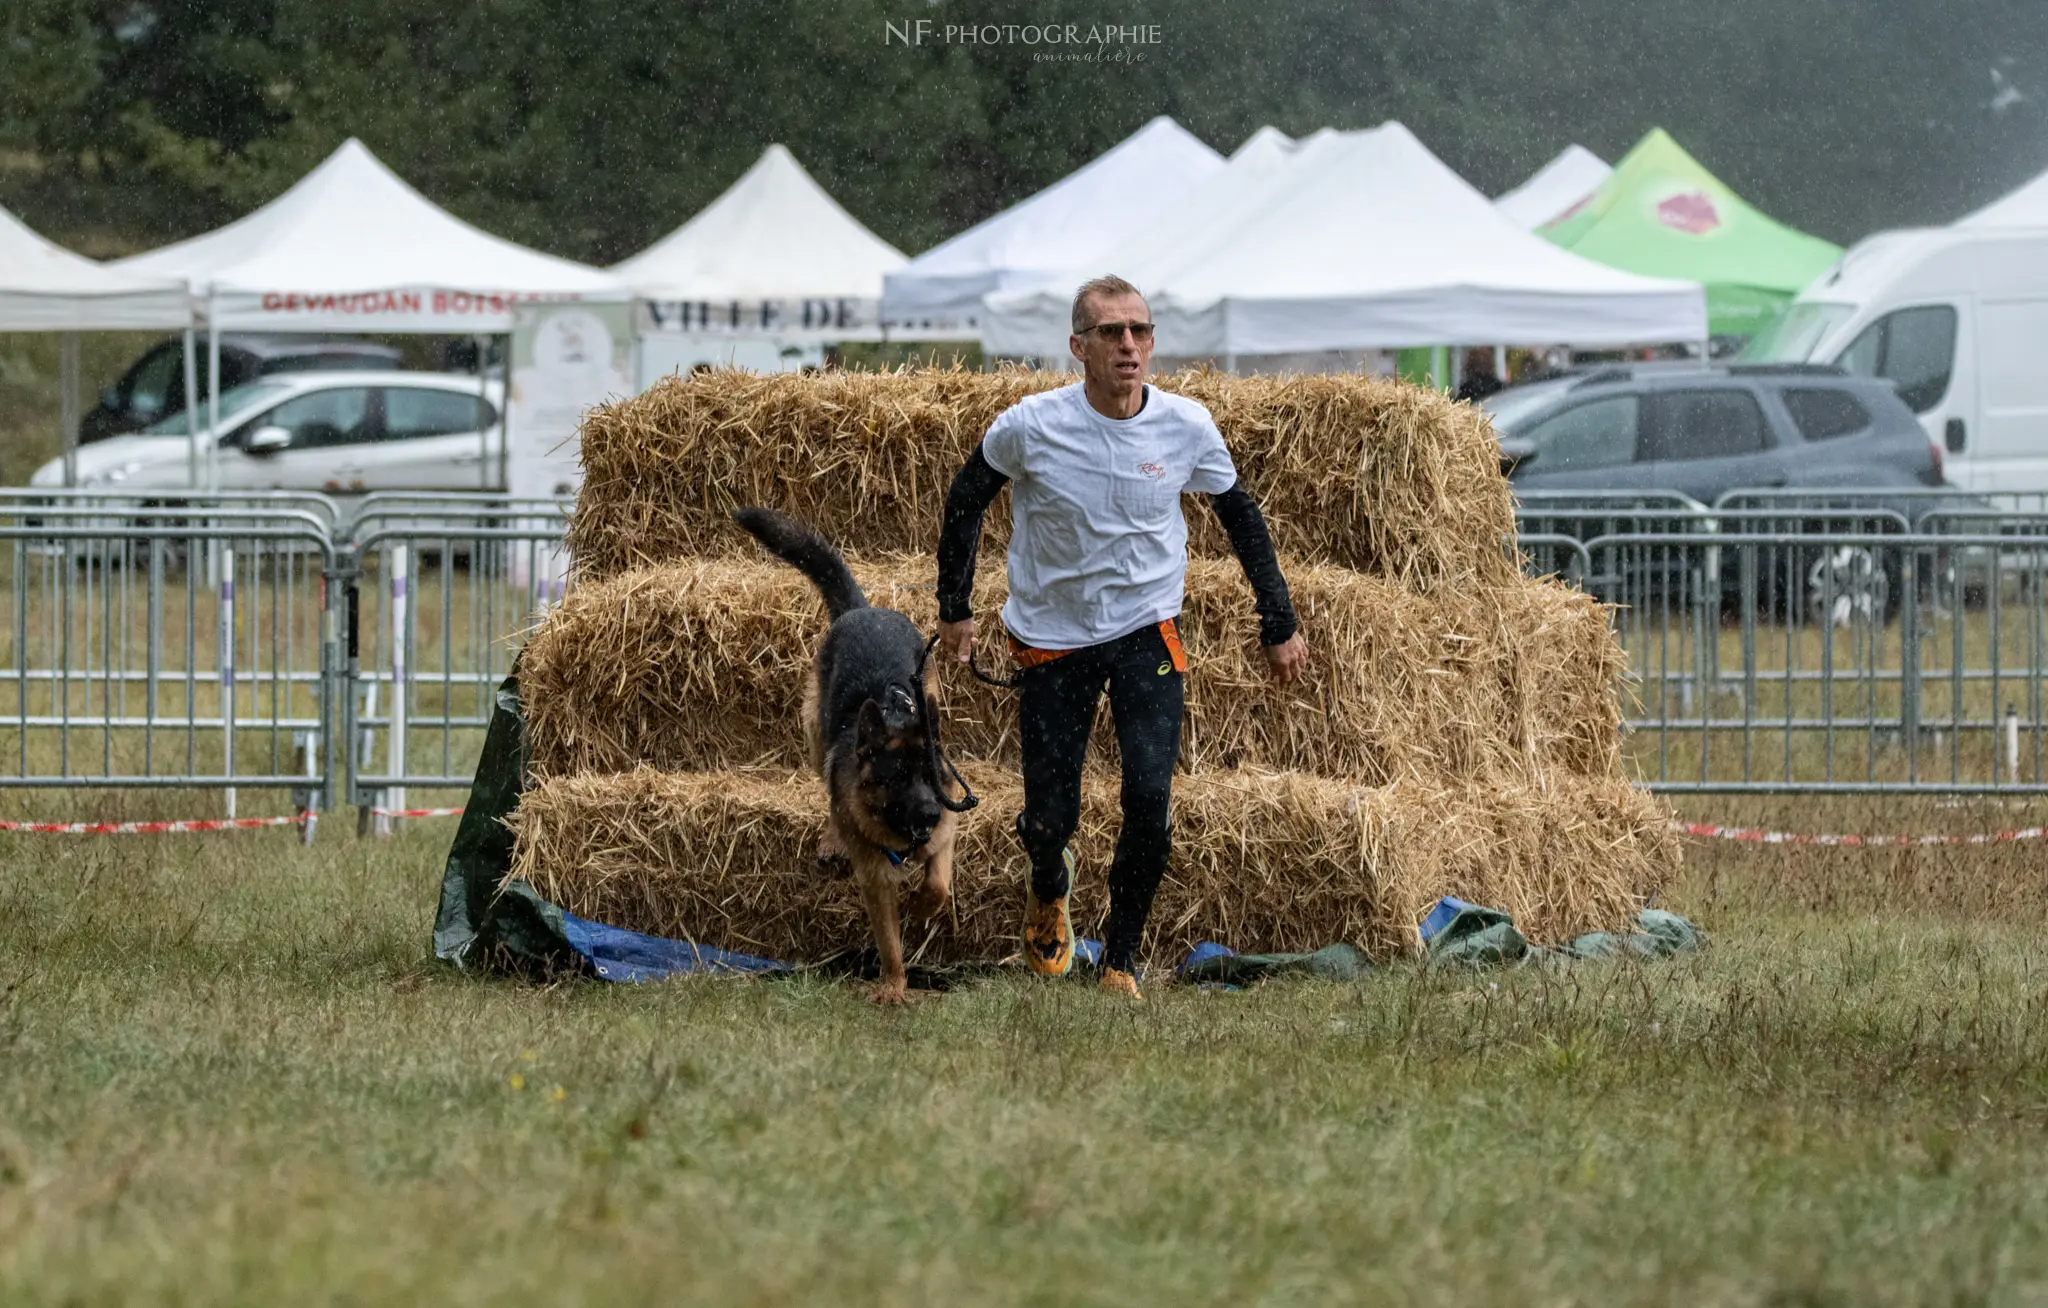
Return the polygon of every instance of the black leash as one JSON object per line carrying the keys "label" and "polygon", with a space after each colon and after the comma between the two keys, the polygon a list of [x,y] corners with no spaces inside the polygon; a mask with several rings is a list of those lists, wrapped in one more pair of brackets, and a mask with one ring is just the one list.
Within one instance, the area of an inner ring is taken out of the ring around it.
{"label": "black leash", "polygon": [[[1019,682],[1019,674],[1014,672],[1002,677],[993,676],[983,671],[974,658],[971,647],[968,663],[969,669],[975,678],[985,684],[1001,689],[1015,689]],[[936,633],[926,647],[927,654],[939,638]]]}
{"label": "black leash", "polygon": [[[938,787],[940,804],[950,812],[963,813],[976,808],[980,801],[953,763],[944,755],[939,743],[939,724],[932,714],[930,697],[924,693],[924,674],[931,653],[940,638],[936,633],[924,645],[914,678],[918,714],[926,736],[930,765]],[[949,776],[959,785],[964,797],[956,802],[947,795],[944,780]],[[1005,685],[983,676],[977,667],[976,675],[991,684]]]}

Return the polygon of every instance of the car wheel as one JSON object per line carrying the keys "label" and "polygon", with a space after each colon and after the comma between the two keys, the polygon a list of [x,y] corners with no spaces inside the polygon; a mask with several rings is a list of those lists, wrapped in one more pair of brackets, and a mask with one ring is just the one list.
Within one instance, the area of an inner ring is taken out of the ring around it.
{"label": "car wheel", "polygon": [[1894,611],[1892,600],[1894,590],[1890,568],[1867,546],[1842,546],[1824,548],[1806,569],[1807,615],[1816,626],[1826,624],[1842,628],[1881,626]]}

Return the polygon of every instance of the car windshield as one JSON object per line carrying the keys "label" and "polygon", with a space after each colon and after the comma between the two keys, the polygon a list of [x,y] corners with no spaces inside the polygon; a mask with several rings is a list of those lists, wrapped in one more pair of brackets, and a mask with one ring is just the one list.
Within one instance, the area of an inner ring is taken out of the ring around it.
{"label": "car windshield", "polygon": [[1481,401],[1481,407],[1489,414],[1497,434],[1512,435],[1529,415],[1548,406],[1563,390],[1567,382],[1549,381],[1510,387]]}
{"label": "car windshield", "polygon": [[1757,334],[1741,352],[1737,361],[1745,363],[1805,363],[1811,361],[1816,347],[1853,312],[1852,306],[1838,303],[1802,302],[1793,304],[1778,321]]}
{"label": "car windshield", "polygon": [[[236,415],[259,403],[282,395],[291,389],[293,383],[277,380],[263,380],[223,390],[219,397],[219,415],[224,425]],[[188,415],[183,412],[142,429],[142,435],[182,436],[189,434]],[[207,406],[203,402],[200,407],[203,414]]]}

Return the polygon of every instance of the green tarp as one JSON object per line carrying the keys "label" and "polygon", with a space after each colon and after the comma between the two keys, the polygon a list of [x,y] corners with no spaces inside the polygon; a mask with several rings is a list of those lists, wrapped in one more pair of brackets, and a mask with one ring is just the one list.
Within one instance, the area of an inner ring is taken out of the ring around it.
{"label": "green tarp", "polygon": [[513,836],[502,820],[516,807],[525,783],[524,717],[518,694],[517,667],[499,687],[473,787],[446,863],[432,940],[437,957],[467,969],[545,973],[585,971],[583,961],[567,941],[563,912],[521,881],[503,883],[512,863]]}
{"label": "green tarp", "polygon": [[1706,937],[1687,919],[1664,910],[1645,908],[1638,913],[1637,932],[1626,934],[1603,932],[1587,933],[1553,949],[1530,945],[1504,911],[1467,904],[1425,943],[1425,959],[1431,965],[1478,966],[1630,956],[1651,960],[1698,950]]}
{"label": "green tarp", "polygon": [[1756,210],[1695,160],[1662,129],[1654,129],[1624,157],[1604,183],[1573,209],[1537,230],[1540,235],[1581,256],[1628,272],[1700,282],[1705,286],[1710,330],[1715,335],[1752,335],[1780,315],[1793,297],[1840,258],[1842,251],[1832,243],[1785,226]]}

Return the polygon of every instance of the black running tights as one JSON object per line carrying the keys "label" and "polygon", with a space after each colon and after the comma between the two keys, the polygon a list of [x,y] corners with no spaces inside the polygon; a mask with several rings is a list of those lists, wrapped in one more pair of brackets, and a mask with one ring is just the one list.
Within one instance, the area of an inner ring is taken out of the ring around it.
{"label": "black running tights", "polygon": [[1106,685],[1122,762],[1120,829],[1109,874],[1110,914],[1105,935],[1103,965],[1130,971],[1169,854],[1171,780],[1178,756],[1184,706],[1183,681],[1156,626],[1149,626],[1113,641],[1071,652],[1021,673],[1019,712],[1025,807],[1017,827],[1031,860],[1033,892],[1041,901],[1070,892],[1061,852],[1078,827],[1083,764],[1098,701]]}

